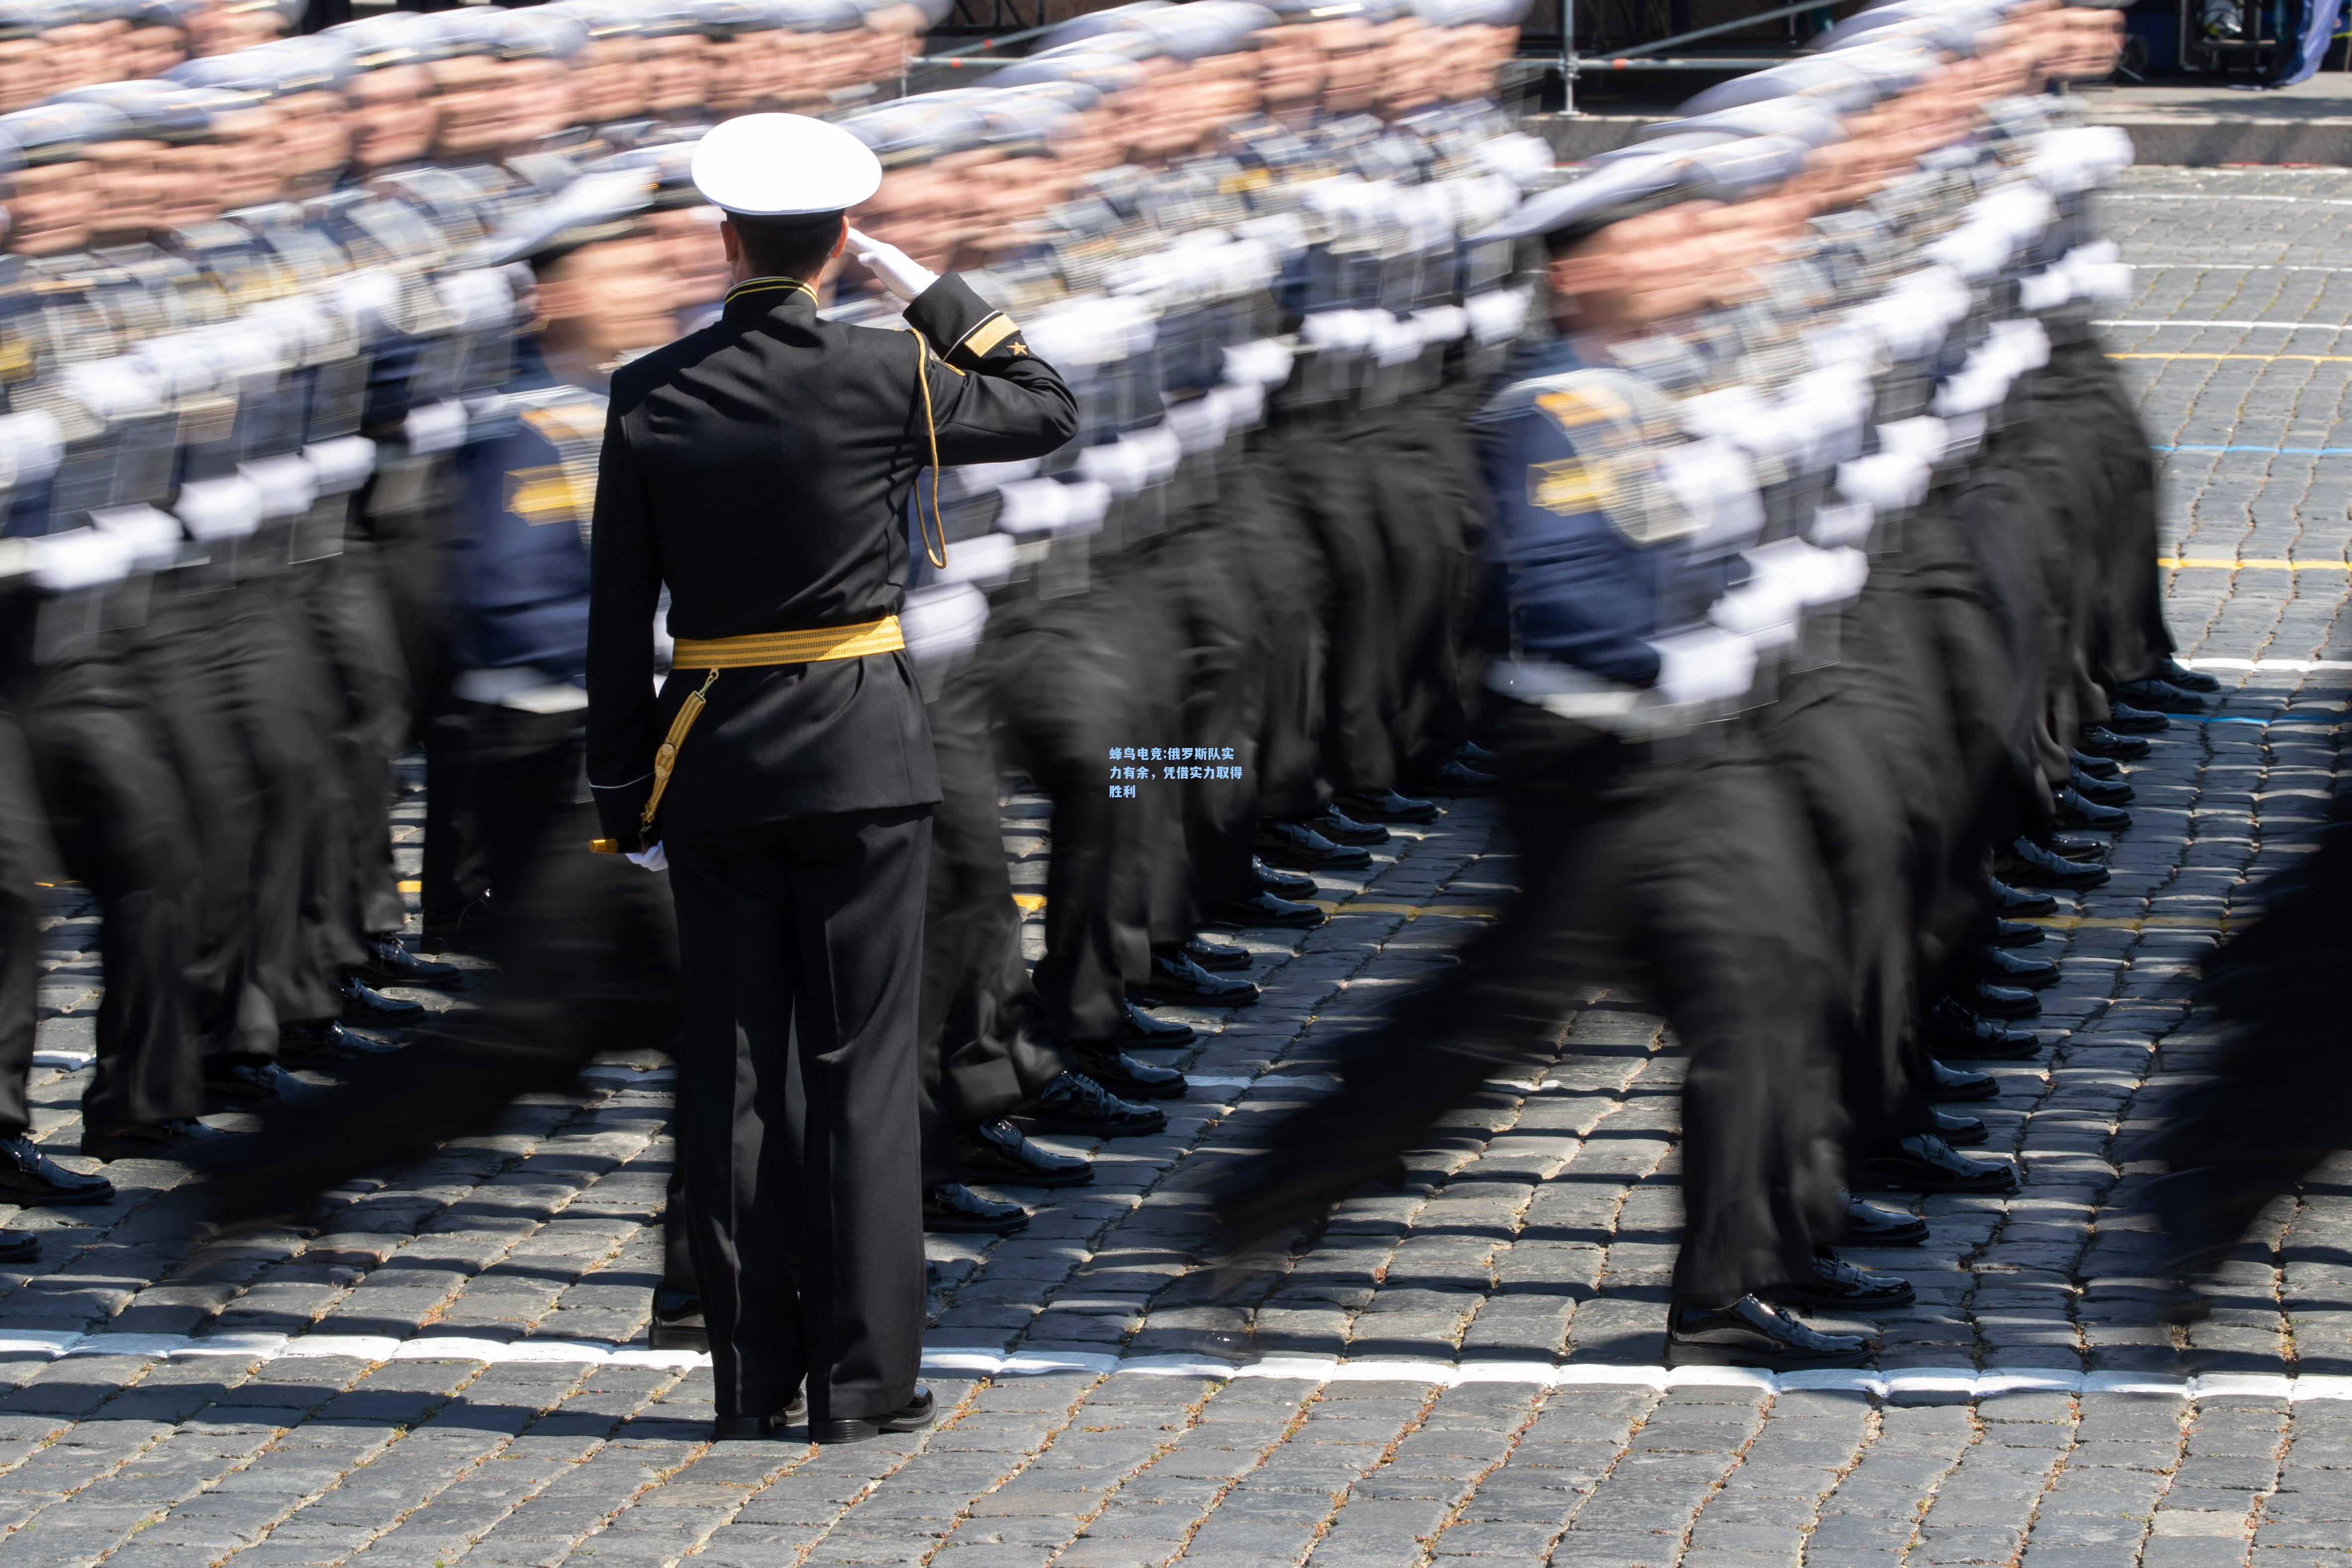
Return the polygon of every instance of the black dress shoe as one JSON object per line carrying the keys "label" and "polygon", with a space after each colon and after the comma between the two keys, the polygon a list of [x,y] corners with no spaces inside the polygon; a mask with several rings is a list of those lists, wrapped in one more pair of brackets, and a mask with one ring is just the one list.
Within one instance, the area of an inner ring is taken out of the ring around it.
{"label": "black dress shoe", "polygon": [[38,1254],[38,1233],[10,1228],[0,1228],[0,1262],[15,1262],[31,1260]]}
{"label": "black dress shoe", "polygon": [[1843,1239],[1851,1245],[1875,1247],[1924,1244],[1930,1233],[1927,1220],[1908,1212],[1872,1203],[1848,1193],[1845,1197],[1846,1218]]}
{"label": "black dress shoe", "polygon": [[1929,1061],[1933,1080],[1925,1097],[1934,1103],[1975,1103],[1997,1098],[2000,1091],[2000,1081],[1991,1074],[1953,1066],[1932,1057]]}
{"label": "black dress shoe", "polygon": [[1956,998],[1968,1009],[1981,1018],[2016,1019],[2038,1016],[2041,1010],[2041,1002],[2032,990],[2023,988],[1995,984],[1983,979],[1969,982],[1955,994]]}
{"label": "black dress shoe", "polygon": [[1011,1122],[1001,1118],[969,1130],[959,1138],[959,1155],[971,1175],[997,1186],[1013,1186],[1059,1187],[1087,1185],[1094,1180],[1094,1171],[1088,1159],[1053,1152],[1027,1140]]}
{"label": "black dress shoe", "polygon": [[1155,1135],[1166,1130],[1166,1115],[1158,1108],[1120,1099],[1081,1072],[1066,1071],[1057,1076],[1022,1113],[1036,1130],[1103,1137]]}
{"label": "black dress shoe", "polygon": [[2074,774],[2105,782],[2118,782],[2124,774],[2119,763],[2106,757],[2095,756],[2079,749],[2069,749],[2070,767]]}
{"label": "black dress shoe", "polygon": [[1351,791],[1339,795],[1337,805],[1358,821],[1425,823],[1436,821],[1441,810],[1435,801],[1406,796],[1391,788]]}
{"label": "black dress shoe", "polygon": [[231,1134],[192,1118],[132,1125],[103,1131],[85,1128],[79,1145],[83,1155],[108,1162],[127,1158],[171,1158],[195,1144],[227,1137]]}
{"label": "black dress shoe", "polygon": [[310,1086],[273,1062],[207,1063],[203,1070],[203,1085],[206,1097],[226,1106],[241,1106],[278,1100],[299,1100],[310,1092]]}
{"label": "black dress shoe", "polygon": [[2112,841],[2055,831],[2051,831],[2034,841],[2046,850],[2064,859],[2082,863],[2089,863],[2104,861],[2113,849]]}
{"label": "black dress shoe", "polygon": [[1213,942],[1196,935],[1187,940],[1182,948],[1183,955],[1202,968],[1214,972],[1230,972],[1248,969],[1255,963],[1255,955],[1244,947]]}
{"label": "black dress shoe", "polygon": [[929,1389],[918,1384],[913,1399],[908,1405],[887,1415],[866,1418],[832,1418],[809,1422],[810,1437],[816,1443],[828,1445],[850,1443],[870,1439],[885,1433],[907,1433],[920,1430],[931,1425],[935,1416],[935,1403]]}
{"label": "black dress shoe", "polygon": [[1323,925],[1328,917],[1322,910],[1309,904],[1293,902],[1269,892],[1262,892],[1247,899],[1216,903],[1203,911],[1203,917],[1209,924],[1233,928],[1270,928],[1311,929]]}
{"label": "black dress shoe", "polygon": [[985,1197],[961,1183],[941,1183],[926,1187],[922,1201],[923,1229],[931,1233],[1009,1235],[1024,1228],[1031,1217],[1022,1205]]}
{"label": "black dress shoe", "polygon": [[116,1195],[111,1183],[105,1176],[73,1171],[50,1157],[24,1134],[0,1143],[0,1201],[24,1207],[74,1206],[107,1202]]}
{"label": "black dress shoe", "polygon": [[487,893],[476,898],[453,915],[429,912],[423,917],[418,948],[428,953],[461,952],[475,956],[488,956],[491,945],[494,916],[491,896]]}
{"label": "black dress shoe", "polygon": [[718,1442],[772,1441],[784,1438],[789,1428],[801,1425],[805,1419],[807,1407],[804,1393],[796,1390],[785,1408],[772,1416],[719,1416],[715,1419],[713,1439]]}
{"label": "black dress shoe", "polygon": [[2118,807],[2136,800],[2136,790],[2117,777],[2095,775],[2078,765],[2070,770],[2070,786],[2073,791],[2087,800],[2103,806]]}
{"label": "black dress shoe", "polygon": [[1891,1310],[1913,1303],[1916,1292],[1906,1279],[1890,1273],[1864,1269],[1842,1260],[1825,1249],[1814,1260],[1811,1274],[1772,1288],[1768,1293],[1772,1300],[1788,1304],[1807,1304],[1837,1310],[1867,1311]]}
{"label": "black dress shoe", "polygon": [[419,1021],[426,1010],[421,1003],[386,996],[374,990],[352,975],[346,975],[339,985],[342,1021],[370,1026],[396,1026]]}
{"label": "black dress shoe", "polygon": [[2221,690],[2221,682],[2213,675],[2190,669],[2168,654],[2158,664],[2157,678],[2186,692],[2211,695]]}
{"label": "black dress shoe", "polygon": [[369,955],[357,972],[377,984],[453,989],[464,985],[466,971],[457,966],[425,958],[404,946],[395,935],[381,935],[370,937],[366,944]]}
{"label": "black dress shoe", "polygon": [[1195,1030],[1189,1025],[1178,1020],[1161,1019],[1138,1007],[1132,1000],[1122,1000],[1124,1011],[1120,1030],[1120,1038],[1128,1042],[1155,1047],[1171,1048],[1189,1044],[1198,1038]]}
{"label": "black dress shoe", "polygon": [[2139,708],[2118,700],[2111,703],[2109,715],[2102,726],[2107,732],[2120,736],[2143,736],[2165,731],[2170,727],[2170,721],[2163,713]]}
{"label": "black dress shoe", "polygon": [[1263,858],[1253,855],[1252,870],[1260,890],[1294,902],[1302,902],[1313,900],[1321,890],[1311,877],[1279,869],[1267,863]]}
{"label": "black dress shoe", "polygon": [[1985,883],[1998,915],[2018,918],[2028,918],[2051,915],[2058,909],[2057,901],[2046,893],[2026,891],[2012,886],[1989,874]]}
{"label": "black dress shoe", "polygon": [[2046,938],[2042,927],[2022,921],[1997,919],[1993,946],[2004,948],[2021,948],[2038,945]]}
{"label": "black dress shoe", "polygon": [[1150,977],[1140,984],[1130,983],[1127,988],[1129,995],[1159,1001],[1210,1008],[1251,1006],[1260,998],[1260,988],[1253,981],[1213,975],[1178,952],[1173,954],[1155,952],[1151,955]]}
{"label": "black dress shoe", "polygon": [[2059,967],[2049,960],[2013,954],[1998,946],[1988,946],[1979,949],[1977,956],[1982,977],[2004,986],[2041,989],[2054,984],[2060,977]]}
{"label": "black dress shoe", "polygon": [[1334,805],[1306,823],[1332,842],[1342,845],[1368,846],[1389,842],[1391,835],[1385,826],[1360,821],[1347,815]]}
{"label": "black dress shoe", "polygon": [[1498,788],[1501,781],[1496,776],[1457,757],[1450,759],[1415,779],[1417,786],[1432,794],[1453,797],[1487,793]]}
{"label": "black dress shoe", "polygon": [[1183,1098],[1189,1086],[1181,1071],[1143,1061],[1119,1051],[1099,1047],[1089,1042],[1075,1046],[1074,1052],[1084,1073],[1118,1096],[1133,1101]]}
{"label": "black dress shoe", "polygon": [[1749,1294],[1727,1305],[1713,1309],[1678,1304],[1671,1306],[1664,1361],[1668,1366],[1701,1364],[1745,1366],[1778,1371],[1864,1365],[1872,1353],[1872,1342],[1858,1335],[1822,1333],[1809,1326],[1784,1309]]}
{"label": "black dress shoe", "polygon": [[2041,1042],[2030,1032],[2011,1030],[1998,1021],[1977,1015],[1954,998],[1946,997],[1930,1009],[1925,1019],[1925,1038],[1930,1052],[1937,1057],[1985,1060],[2026,1060],[2039,1055]]}
{"label": "black dress shoe", "polygon": [[2149,679],[2127,684],[2118,689],[2117,697],[2137,709],[2163,714],[2200,714],[2208,706],[2200,695],[2161,679]]}
{"label": "black dress shoe", "polygon": [[1931,1106],[1930,1111],[1936,1135],[1953,1147],[1981,1145],[1989,1140],[1989,1129],[1979,1118],[1948,1112]]}
{"label": "black dress shoe", "polygon": [[1369,851],[1360,847],[1338,845],[1305,822],[1262,820],[1255,840],[1255,848],[1263,857],[1277,864],[1314,872],[1362,870],[1371,864]]}
{"label": "black dress shoe", "polygon": [[292,1058],[327,1061],[348,1060],[394,1053],[399,1046],[364,1037],[344,1028],[338,1020],[313,1020],[281,1025],[279,1040],[280,1055]]}
{"label": "black dress shoe", "polygon": [[647,1336],[650,1349],[708,1353],[710,1345],[699,1292],[664,1285],[655,1291]]}
{"label": "black dress shoe", "polygon": [[2000,874],[2011,883],[2026,887],[2052,888],[2079,891],[2100,885],[2110,880],[2111,873],[2103,866],[2074,862],[2022,836],[2013,841],[2004,858]]}
{"label": "black dress shoe", "polygon": [[2116,760],[2131,760],[2147,757],[2152,749],[2150,743],[2137,736],[2126,735],[2102,726],[2086,726],[2078,743],[2078,749],[2099,758]]}
{"label": "black dress shoe", "polygon": [[2008,1194],[2019,1186],[2015,1166],[2006,1159],[1962,1155],[1932,1134],[1918,1134],[1904,1139],[1896,1152],[1855,1162],[1853,1185],[1864,1188],[1931,1193]]}
{"label": "black dress shoe", "polygon": [[2131,813],[2116,806],[2099,803],[2071,785],[2054,792],[2053,799],[2054,814],[2057,821],[2068,826],[2105,831],[2123,831],[2134,825]]}

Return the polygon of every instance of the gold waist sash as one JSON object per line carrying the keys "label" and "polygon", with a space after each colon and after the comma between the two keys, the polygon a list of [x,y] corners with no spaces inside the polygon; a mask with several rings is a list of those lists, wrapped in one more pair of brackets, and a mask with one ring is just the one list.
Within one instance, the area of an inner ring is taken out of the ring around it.
{"label": "gold waist sash", "polygon": [[[722,670],[835,661],[903,650],[906,646],[899,621],[896,615],[853,625],[706,640],[679,640],[674,644],[673,671],[709,670],[706,680],[681,706],[655,757],[652,789],[641,815],[640,836],[649,831],[677,761],[679,747],[705,706],[707,694]],[[598,838],[590,846],[596,852],[621,852],[621,841]]]}

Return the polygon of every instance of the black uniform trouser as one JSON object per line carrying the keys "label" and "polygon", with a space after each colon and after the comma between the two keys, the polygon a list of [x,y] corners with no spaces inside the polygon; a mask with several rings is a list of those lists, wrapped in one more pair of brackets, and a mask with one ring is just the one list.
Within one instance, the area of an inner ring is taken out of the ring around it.
{"label": "black uniform trouser", "polygon": [[[1245,898],[1259,891],[1251,862],[1257,820],[1256,737],[1261,722],[1264,676],[1254,662],[1251,592],[1244,580],[1234,534],[1222,527],[1213,505],[1185,517],[1147,554],[1144,590],[1163,597],[1177,617],[1181,640],[1171,672],[1177,696],[1173,737],[1181,745],[1232,750],[1232,760],[1202,765],[1237,768],[1234,778],[1183,780],[1171,786],[1181,814],[1181,848],[1188,866],[1187,891],[1201,904]],[[1179,935],[1189,936],[1197,921]]]}
{"label": "black uniform trouser", "polygon": [[189,1028],[187,966],[195,869],[184,800],[158,746],[154,722],[119,664],[94,656],[60,663],[37,672],[20,712],[51,833],[67,873],[88,886],[100,904],[104,992],[98,1018],[96,1069],[82,1103],[85,1124],[101,1131],[194,1116],[201,1109],[200,1060]]}
{"label": "black uniform trouser", "polygon": [[0,704],[0,1138],[14,1138],[29,1129],[28,1082],[36,1043],[37,1011],[38,901],[35,886],[42,859],[40,838],[41,810],[26,743],[14,707]]}
{"label": "black uniform trouser", "polygon": [[2106,357],[2095,337],[2084,329],[2079,337],[2059,334],[2045,377],[2058,376],[2080,389],[2084,435],[2106,486],[2102,521],[2088,548],[2099,587],[2093,608],[2091,674],[2106,690],[2152,675],[2177,647],[2164,615],[2153,458],[2136,406],[2115,361]]}
{"label": "black uniform trouser", "polygon": [[1252,640],[1243,655],[1255,673],[1259,694],[1251,775],[1258,815],[1289,821],[1316,814],[1330,802],[1333,791],[1321,771],[1324,675],[1328,653],[1321,620],[1319,570],[1313,544],[1288,494],[1295,479],[1283,467],[1286,447],[1272,439],[1260,439],[1220,498],[1221,528],[1229,532]]}
{"label": "black uniform trouser", "polygon": [[1805,1276],[1816,1244],[1842,1220],[1835,1071],[1823,1045],[1834,1004],[1826,936],[1798,814],[1749,741],[1734,735],[1717,755],[1664,762],[1525,707],[1508,716],[1514,737],[1503,754],[1505,816],[1521,858],[1520,886],[1502,917],[1464,952],[1462,963],[1345,1049],[1338,1093],[1286,1116],[1266,1133],[1266,1149],[1229,1178],[1220,1207],[1236,1234],[1254,1240],[1318,1218],[1499,1072],[1549,1059],[1578,987],[1597,977],[1631,976],[1653,995],[1690,1058],[1684,1092],[1683,1195],[1687,1223],[1673,1286],[1678,1301],[1721,1305],[1753,1289]]}
{"label": "black uniform trouser", "polygon": [[308,626],[310,644],[320,651],[331,683],[333,725],[326,734],[336,781],[344,799],[342,859],[351,875],[342,917],[350,934],[360,937],[399,932],[406,916],[394,869],[389,817],[392,802],[391,766],[412,730],[405,662],[373,555],[346,552],[298,568],[294,586]]}
{"label": "black uniform trouser", "polygon": [[1315,541],[1320,591],[1312,596],[1322,606],[1326,646],[1321,772],[1339,792],[1392,787],[1397,778],[1395,731],[1399,703],[1394,641],[1398,620],[1391,575],[1390,541],[1381,525],[1374,464],[1364,447],[1347,439],[1354,425],[1333,415],[1298,416],[1286,430],[1287,455],[1297,473],[1288,496]]}
{"label": "black uniform trouser", "polygon": [[1375,516],[1383,536],[1393,625],[1385,642],[1395,666],[1396,709],[1391,726],[1391,747],[1400,761],[1427,763],[1439,760],[1467,737],[1458,660],[1467,607],[1465,597],[1469,573],[1465,526],[1473,507],[1468,492],[1483,488],[1464,468],[1465,437],[1449,400],[1432,394],[1405,401],[1351,445],[1370,464],[1375,479]]}
{"label": "black uniform trouser", "polygon": [[993,702],[986,666],[974,661],[950,675],[926,706],[942,792],[932,821],[925,908],[919,1074],[923,1089],[922,1161],[926,1186],[964,1180],[957,1134],[1003,1115],[1056,1077],[1066,1062],[1037,1036],[1038,1001],[1021,953],[1021,925],[1003,837],[1000,793],[1003,769],[994,739]]}
{"label": "black uniform trouser", "polygon": [[924,1301],[917,1063],[923,903],[932,808],[928,805],[828,815],[667,840],[679,931],[687,1020],[678,1058],[679,1145],[687,1168],[692,1250],[713,1351],[716,1411],[722,1416],[760,1416],[782,1411],[804,1376],[813,1419],[872,1417],[905,1406],[918,1379]]}

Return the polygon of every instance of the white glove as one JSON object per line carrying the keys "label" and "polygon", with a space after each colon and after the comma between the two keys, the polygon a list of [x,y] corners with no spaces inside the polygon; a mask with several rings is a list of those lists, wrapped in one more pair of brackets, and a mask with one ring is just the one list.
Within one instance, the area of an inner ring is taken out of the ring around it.
{"label": "white glove", "polygon": [[664,872],[669,868],[662,841],[657,841],[646,851],[627,852],[626,858],[631,862],[651,872]]}
{"label": "white glove", "polygon": [[1653,640],[1650,646],[1660,655],[1661,667],[1654,690],[1658,700],[1672,706],[1731,700],[1747,693],[1752,683],[1757,663],[1756,648],[1745,637],[1712,627],[1700,627]]}
{"label": "white glove", "polygon": [[898,248],[868,237],[853,227],[846,232],[849,243],[859,263],[881,280],[888,290],[903,302],[911,303],[938,281],[938,276],[917,263]]}

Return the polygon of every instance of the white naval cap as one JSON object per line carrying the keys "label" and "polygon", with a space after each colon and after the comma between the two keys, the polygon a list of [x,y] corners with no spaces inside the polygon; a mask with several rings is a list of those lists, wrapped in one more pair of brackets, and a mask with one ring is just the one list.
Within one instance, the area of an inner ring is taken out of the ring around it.
{"label": "white naval cap", "polygon": [[689,168],[693,183],[710,203],[727,212],[755,217],[807,217],[844,211],[871,198],[881,182],[882,165],[872,151],[850,132],[820,120],[783,113],[755,113],[724,120],[697,142]]}

